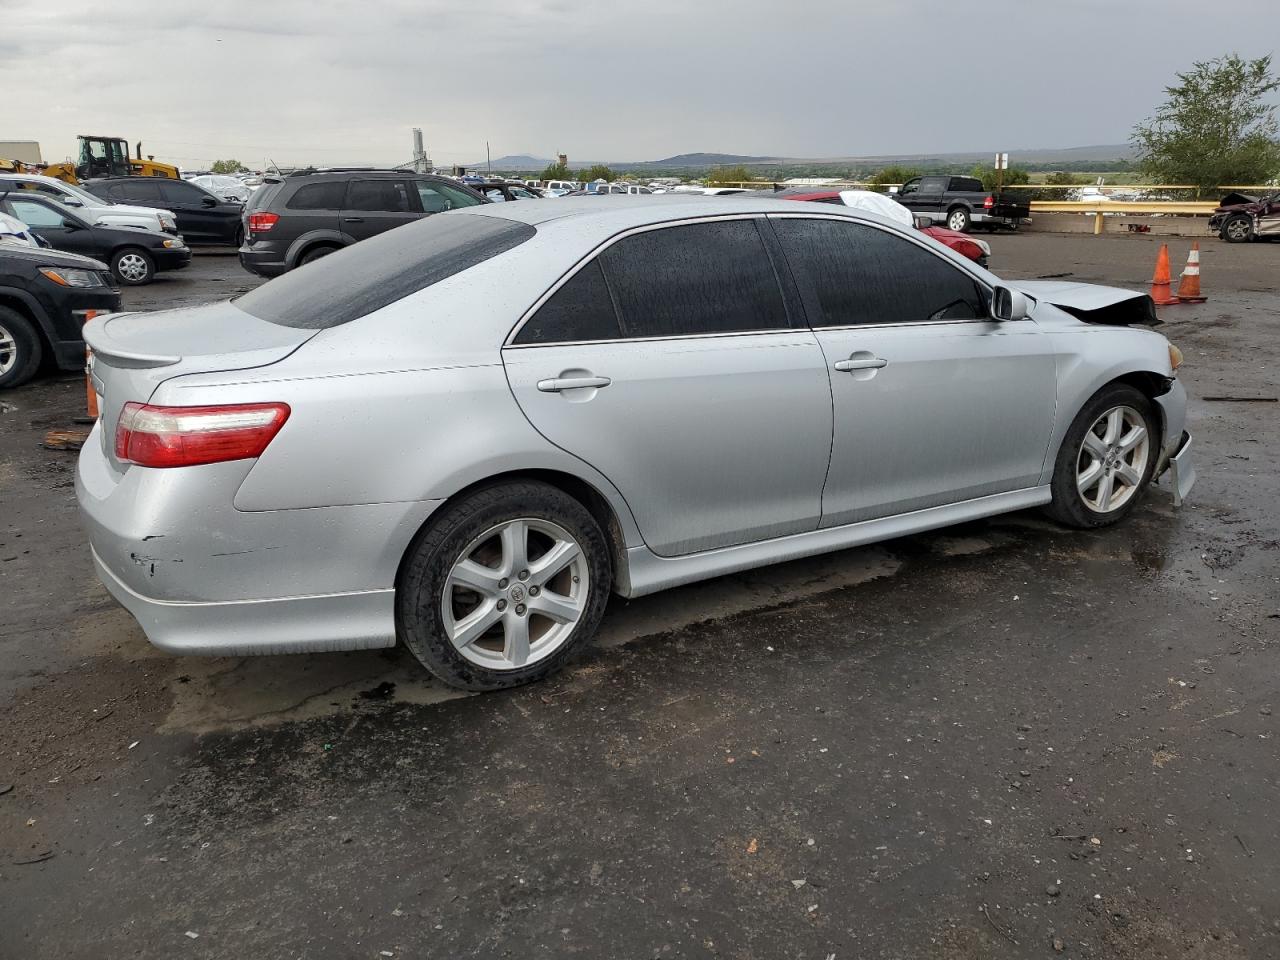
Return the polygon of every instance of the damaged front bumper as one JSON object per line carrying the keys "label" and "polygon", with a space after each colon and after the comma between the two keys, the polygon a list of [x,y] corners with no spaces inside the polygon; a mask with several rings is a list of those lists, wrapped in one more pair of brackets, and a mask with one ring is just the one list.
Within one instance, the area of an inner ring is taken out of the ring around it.
{"label": "damaged front bumper", "polygon": [[1160,409],[1163,433],[1154,479],[1169,473],[1174,505],[1180,507],[1198,478],[1191,457],[1192,437],[1186,430],[1187,399],[1185,389],[1177,379],[1172,379],[1165,393],[1154,398]]}
{"label": "damaged front bumper", "polygon": [[1191,455],[1192,439],[1190,434],[1184,431],[1175,447],[1167,451],[1157,476],[1168,473],[1174,505],[1181,506],[1197,480],[1196,470]]}

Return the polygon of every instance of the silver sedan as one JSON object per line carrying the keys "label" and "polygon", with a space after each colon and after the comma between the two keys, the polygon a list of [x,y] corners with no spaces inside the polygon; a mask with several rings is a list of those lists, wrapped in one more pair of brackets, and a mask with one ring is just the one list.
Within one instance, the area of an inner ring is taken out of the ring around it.
{"label": "silver sedan", "polygon": [[695,580],[1025,508],[1042,507],[1067,526],[1096,527],[1120,521],[1163,473],[1178,503],[1194,482],[1176,348],[1142,323],[1155,318],[1149,297],[1116,289],[1044,282],[1009,285],[915,231],[851,208],[806,209],[763,197],[572,198],[556,204],[485,205],[428,218],[370,239],[223,304],[95,319],[86,329],[102,415],[80,457],[76,485],[99,577],[162,649],[197,654],[284,653],[406,645],[436,677],[463,688],[485,691],[534,680],[558,668],[593,635],[611,591],[631,598]]}

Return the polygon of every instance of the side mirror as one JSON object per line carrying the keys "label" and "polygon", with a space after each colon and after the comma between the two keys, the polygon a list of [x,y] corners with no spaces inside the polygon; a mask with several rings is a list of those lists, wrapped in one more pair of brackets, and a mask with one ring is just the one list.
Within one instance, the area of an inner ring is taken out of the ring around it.
{"label": "side mirror", "polygon": [[202,205],[206,207],[215,207],[219,202],[217,198],[210,196],[206,196],[202,198]]}
{"label": "side mirror", "polygon": [[1023,293],[1004,286],[996,286],[993,291],[991,306],[991,317],[998,321],[1015,321],[1027,319],[1030,314],[1030,307],[1028,299]]}
{"label": "side mirror", "polygon": [[79,199],[72,197],[64,197],[60,200],[65,206],[75,208],[83,207],[83,203]]}
{"label": "side mirror", "polygon": [[914,216],[914,224],[917,229],[925,229],[934,225],[934,221],[931,217],[925,216]]}
{"label": "side mirror", "polygon": [[62,226],[68,232],[76,232],[85,229],[79,222],[64,218]]}

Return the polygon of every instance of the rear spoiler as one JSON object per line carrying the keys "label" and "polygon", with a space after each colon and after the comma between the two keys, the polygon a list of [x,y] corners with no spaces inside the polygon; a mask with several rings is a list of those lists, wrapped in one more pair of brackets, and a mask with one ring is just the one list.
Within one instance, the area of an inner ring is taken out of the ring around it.
{"label": "rear spoiler", "polygon": [[101,356],[115,366],[123,368],[140,369],[169,366],[177,364],[182,360],[181,356],[142,353],[124,348],[114,343],[107,330],[107,322],[128,314],[103,314],[92,319],[83,327],[83,336],[86,343],[96,356]]}

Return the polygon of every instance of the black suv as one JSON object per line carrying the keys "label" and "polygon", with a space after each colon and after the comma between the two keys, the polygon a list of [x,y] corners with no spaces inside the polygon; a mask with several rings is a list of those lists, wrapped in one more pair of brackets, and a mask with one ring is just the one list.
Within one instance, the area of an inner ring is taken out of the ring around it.
{"label": "black suv", "polygon": [[456,182],[443,177],[392,170],[347,170],[303,171],[283,177],[268,177],[250,198],[244,209],[244,242],[239,251],[240,262],[247,270],[265,277],[274,277],[356,242],[435,213],[488,202],[484,196]]}
{"label": "black suv", "polygon": [[120,310],[120,294],[112,284],[111,274],[103,263],[79,255],[9,243],[0,243],[0,389],[18,386],[35,374],[46,355],[61,370],[83,369],[85,362],[85,347],[81,330],[85,321],[96,314]]}
{"label": "black suv", "polygon": [[241,239],[242,204],[222,199],[195,184],[168,178],[133,176],[86,181],[82,187],[97,196],[116,202],[170,210],[174,213],[178,230],[188,244],[225,244],[239,246]]}

